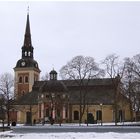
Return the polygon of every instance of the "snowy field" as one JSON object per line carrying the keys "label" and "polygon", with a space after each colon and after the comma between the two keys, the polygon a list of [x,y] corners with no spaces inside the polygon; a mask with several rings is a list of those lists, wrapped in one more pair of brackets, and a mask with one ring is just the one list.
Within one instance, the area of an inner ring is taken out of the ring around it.
{"label": "snowy field", "polygon": [[0,139],[11,139],[9,138],[14,139],[140,139],[140,133],[115,133],[111,132],[105,133],[38,133],[22,134],[15,134],[11,132],[13,131],[8,131],[10,132],[0,132]]}
{"label": "snowy field", "polygon": [[[99,133],[91,132],[83,133],[77,132],[55,133],[40,133],[42,132],[34,133],[15,133],[12,131],[8,131],[4,132],[0,132],[0,139],[131,139],[140,139],[140,133],[117,133],[113,132]],[[48,124],[44,125],[45,126],[40,125],[32,126],[26,126],[17,124],[16,128],[29,127],[36,127],[40,128],[47,127],[59,127],[58,123],[57,126],[56,124],[52,126]],[[84,125],[83,123],[82,126],[77,125],[79,124],[62,124],[61,128],[62,127],[86,127],[85,123]],[[96,124],[96,126],[94,125],[90,125],[91,128],[91,126],[95,127],[101,124]],[[107,123],[103,125],[114,125],[111,123],[112,124]],[[136,128],[140,129],[140,126]]]}

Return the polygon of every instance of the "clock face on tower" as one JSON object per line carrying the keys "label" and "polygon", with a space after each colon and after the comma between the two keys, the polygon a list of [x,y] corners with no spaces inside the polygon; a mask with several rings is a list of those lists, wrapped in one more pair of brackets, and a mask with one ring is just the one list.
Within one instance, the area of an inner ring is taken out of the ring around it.
{"label": "clock face on tower", "polygon": [[23,62],[25,61],[21,62],[21,66],[25,66],[25,62]]}

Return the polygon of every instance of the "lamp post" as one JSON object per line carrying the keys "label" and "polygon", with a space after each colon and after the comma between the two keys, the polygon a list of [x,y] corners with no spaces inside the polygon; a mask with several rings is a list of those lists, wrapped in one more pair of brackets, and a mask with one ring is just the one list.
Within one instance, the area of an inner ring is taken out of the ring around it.
{"label": "lamp post", "polygon": [[102,105],[104,104],[100,103],[101,113],[101,127],[102,125]]}

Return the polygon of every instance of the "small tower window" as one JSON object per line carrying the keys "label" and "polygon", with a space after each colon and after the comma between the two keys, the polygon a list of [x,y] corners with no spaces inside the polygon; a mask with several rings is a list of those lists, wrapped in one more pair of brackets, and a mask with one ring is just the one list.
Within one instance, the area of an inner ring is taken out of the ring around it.
{"label": "small tower window", "polygon": [[22,83],[22,77],[20,75],[19,79],[19,83]]}
{"label": "small tower window", "polygon": [[25,56],[27,56],[27,52],[25,52]]}
{"label": "small tower window", "polygon": [[28,83],[29,81],[29,80],[28,76],[25,76],[25,83]]}
{"label": "small tower window", "polygon": [[32,55],[31,54],[31,52],[28,52],[28,56]]}
{"label": "small tower window", "polygon": [[52,80],[54,80],[54,75],[52,73],[50,76],[51,81]]}

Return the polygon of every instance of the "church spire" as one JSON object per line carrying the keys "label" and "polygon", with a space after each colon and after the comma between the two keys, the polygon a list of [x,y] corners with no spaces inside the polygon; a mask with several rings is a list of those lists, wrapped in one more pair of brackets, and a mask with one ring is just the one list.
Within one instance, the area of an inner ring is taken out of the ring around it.
{"label": "church spire", "polygon": [[22,49],[22,58],[33,58],[33,48],[31,40],[30,26],[29,15],[29,9],[27,12],[27,19],[25,32],[24,43]]}

